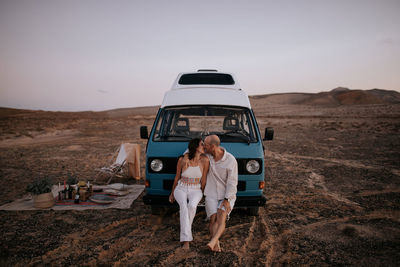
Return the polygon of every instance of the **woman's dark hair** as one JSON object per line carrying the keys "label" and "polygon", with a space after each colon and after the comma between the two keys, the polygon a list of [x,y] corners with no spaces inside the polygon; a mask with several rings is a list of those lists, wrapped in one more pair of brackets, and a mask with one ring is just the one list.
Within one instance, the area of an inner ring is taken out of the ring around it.
{"label": "woman's dark hair", "polygon": [[189,160],[190,160],[194,158],[195,156],[196,151],[201,141],[201,139],[199,138],[195,138],[191,140],[188,145],[189,155],[188,154]]}

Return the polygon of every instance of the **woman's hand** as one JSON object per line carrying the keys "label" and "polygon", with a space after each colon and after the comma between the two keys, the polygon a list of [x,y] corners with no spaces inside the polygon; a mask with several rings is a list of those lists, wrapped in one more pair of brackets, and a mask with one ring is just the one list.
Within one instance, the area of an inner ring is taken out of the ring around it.
{"label": "woman's hand", "polygon": [[175,201],[174,195],[172,191],[169,197],[169,202],[172,203]]}
{"label": "woman's hand", "polygon": [[229,214],[231,210],[231,207],[229,201],[225,199],[222,203],[222,204],[224,207],[226,212]]}

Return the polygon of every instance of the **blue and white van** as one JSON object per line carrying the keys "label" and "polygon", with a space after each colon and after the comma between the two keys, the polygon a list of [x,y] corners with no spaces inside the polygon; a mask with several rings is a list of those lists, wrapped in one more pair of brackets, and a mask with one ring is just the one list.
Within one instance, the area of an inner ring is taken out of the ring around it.
{"label": "blue and white van", "polygon": [[146,190],[143,199],[145,204],[151,205],[153,214],[158,214],[161,207],[167,207],[175,204],[169,203],[168,198],[172,188],[178,159],[186,149],[190,140],[196,137],[204,138],[208,135],[215,134],[219,136],[222,146],[235,157],[238,163],[238,174],[237,199],[234,207],[248,208],[250,213],[256,215],[259,207],[265,205],[266,199],[263,193],[264,183],[264,151],[263,140],[273,140],[273,128],[266,128],[264,139],[262,139],[248,96],[240,87],[232,74],[219,72],[215,70],[200,70],[196,72],[180,73],[173,85],[171,90],[167,91],[157,115],[150,133],[145,125],[140,128],[141,138],[148,139],[146,151]]}

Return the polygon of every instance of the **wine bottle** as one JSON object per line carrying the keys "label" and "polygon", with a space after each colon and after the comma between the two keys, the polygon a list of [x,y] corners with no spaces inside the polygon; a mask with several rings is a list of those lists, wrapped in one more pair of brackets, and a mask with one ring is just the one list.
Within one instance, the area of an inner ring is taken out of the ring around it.
{"label": "wine bottle", "polygon": [[62,191],[63,193],[63,199],[66,200],[68,196],[67,197],[66,188],[66,180],[64,180],[64,190]]}
{"label": "wine bottle", "polygon": [[73,190],[71,185],[69,185],[68,192],[68,198],[71,199],[72,199],[72,192]]}
{"label": "wine bottle", "polygon": [[69,194],[69,185],[67,184],[65,191],[65,197],[66,195],[65,199],[70,199]]}
{"label": "wine bottle", "polygon": [[79,185],[77,188],[77,193],[76,191],[74,203],[77,204],[79,204],[80,198]]}

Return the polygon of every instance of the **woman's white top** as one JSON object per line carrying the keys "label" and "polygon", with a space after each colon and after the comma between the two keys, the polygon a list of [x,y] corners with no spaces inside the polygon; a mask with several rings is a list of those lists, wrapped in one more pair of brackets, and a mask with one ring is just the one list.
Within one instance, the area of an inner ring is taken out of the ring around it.
{"label": "woman's white top", "polygon": [[178,183],[182,186],[188,186],[196,188],[200,188],[200,183],[202,175],[202,171],[200,167],[201,166],[190,166],[184,170],[181,174],[181,177]]}

